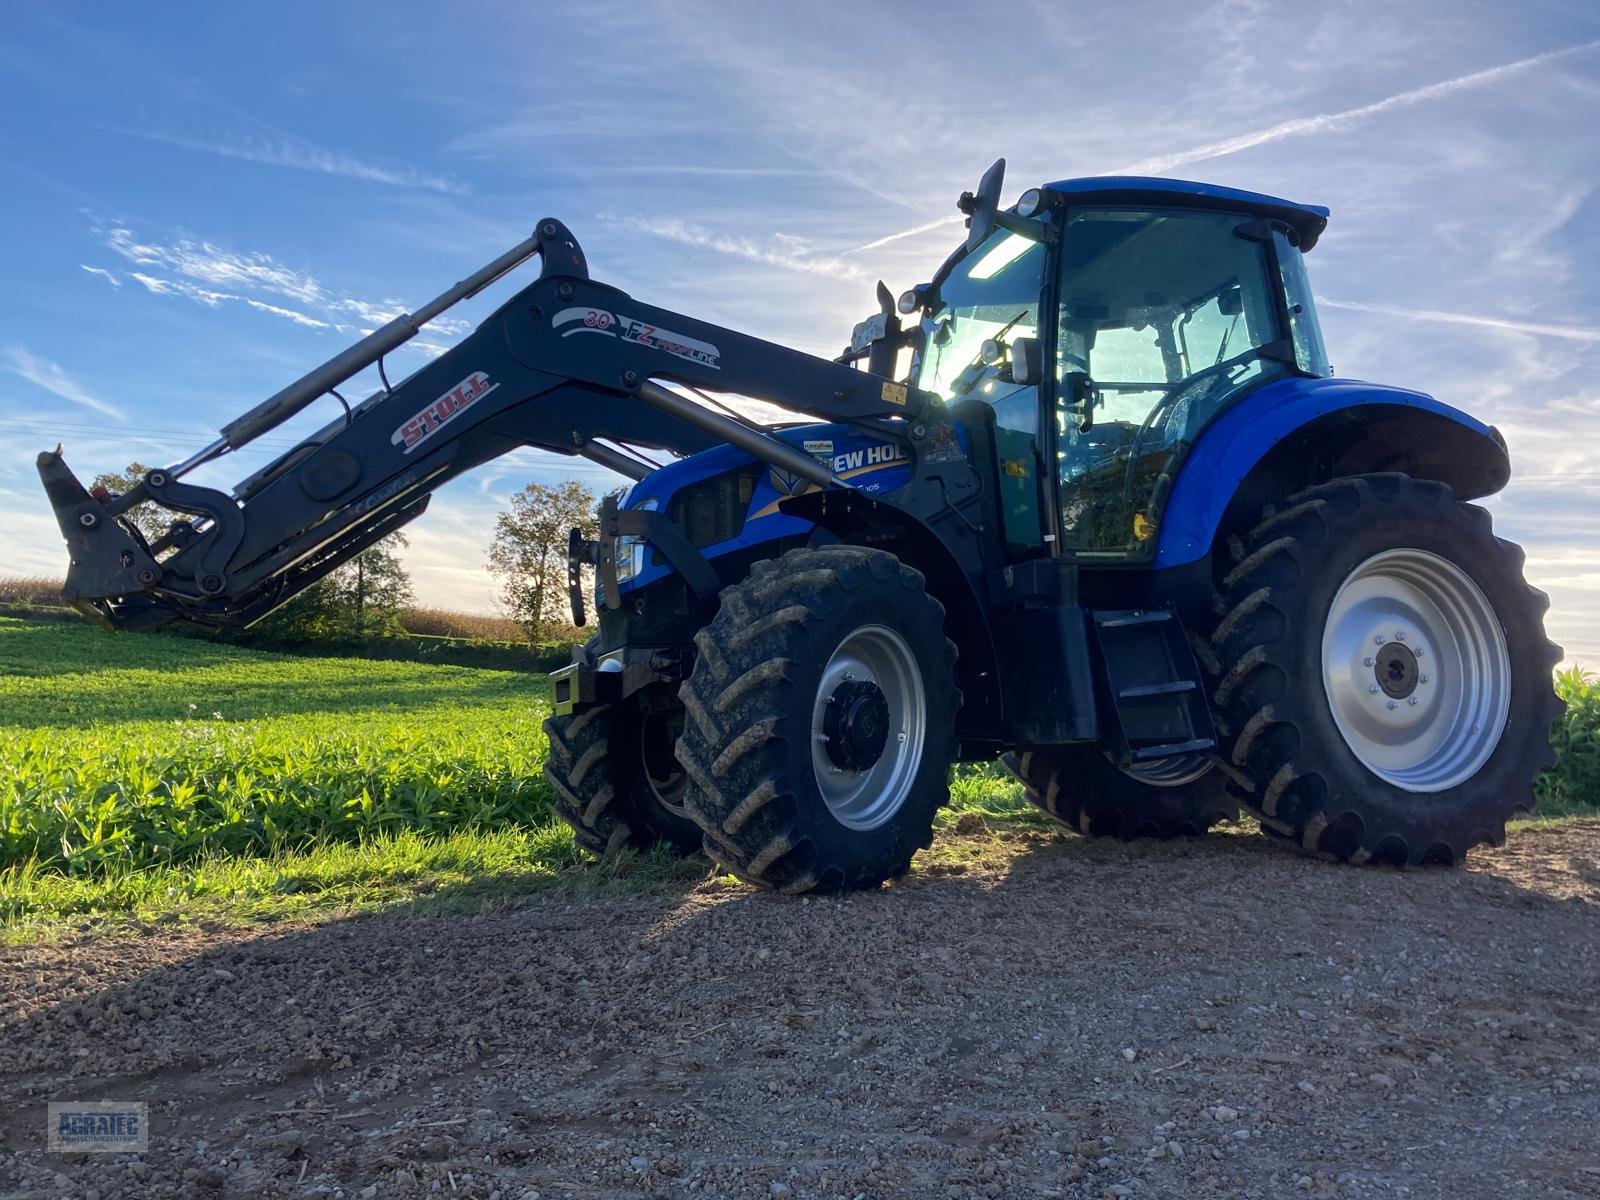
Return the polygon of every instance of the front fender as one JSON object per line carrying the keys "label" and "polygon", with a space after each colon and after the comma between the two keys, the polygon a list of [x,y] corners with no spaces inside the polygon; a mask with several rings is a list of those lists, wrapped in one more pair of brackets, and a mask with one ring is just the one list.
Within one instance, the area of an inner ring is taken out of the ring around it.
{"label": "front fender", "polygon": [[1499,432],[1463,412],[1420,392],[1351,380],[1293,378],[1274,382],[1247,395],[1209,425],[1185,460],[1166,504],[1153,565],[1158,568],[1184,565],[1205,556],[1242,484],[1268,461],[1289,455],[1307,468],[1318,457],[1335,460],[1335,475],[1396,470],[1450,484],[1463,499],[1497,492],[1509,478],[1509,458]]}

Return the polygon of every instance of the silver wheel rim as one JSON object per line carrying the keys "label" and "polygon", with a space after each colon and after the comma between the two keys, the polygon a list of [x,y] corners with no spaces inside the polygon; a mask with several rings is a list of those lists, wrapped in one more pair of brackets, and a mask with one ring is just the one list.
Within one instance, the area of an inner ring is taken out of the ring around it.
{"label": "silver wheel rim", "polygon": [[1462,568],[1431,552],[1408,548],[1381,552],[1357,566],[1337,591],[1330,607],[1322,643],[1322,677],[1331,712],[1344,740],[1365,768],[1398,788],[1417,793],[1440,792],[1472,778],[1490,758],[1503,734],[1510,708],[1510,663],[1505,634],[1490,602]]}
{"label": "silver wheel rim", "polygon": [[[849,634],[826,662],[816,693],[811,724],[813,766],[819,792],[834,818],[847,828],[862,831],[877,829],[895,816],[910,793],[921,761],[926,732],[927,708],[922,677],[909,646],[896,631],[881,625],[867,625]],[[880,688],[889,718],[883,751],[871,765],[857,771],[837,764],[829,753],[828,714],[830,701],[842,685],[868,683]]]}
{"label": "silver wheel rim", "polygon": [[1159,787],[1178,787],[1196,781],[1207,773],[1213,765],[1209,756],[1202,754],[1186,754],[1167,757],[1146,762],[1136,762],[1118,768],[1127,776],[1142,784]]}

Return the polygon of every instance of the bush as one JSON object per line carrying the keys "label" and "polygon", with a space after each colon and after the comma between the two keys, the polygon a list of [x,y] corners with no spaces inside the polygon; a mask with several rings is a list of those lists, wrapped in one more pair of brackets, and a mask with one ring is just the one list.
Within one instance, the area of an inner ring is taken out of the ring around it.
{"label": "bush", "polygon": [[1538,788],[1540,803],[1556,808],[1580,806],[1600,808],[1600,682],[1590,673],[1575,667],[1557,674],[1557,690],[1568,706],[1565,717],[1552,731],[1552,742],[1557,755],[1557,765],[1540,777]]}

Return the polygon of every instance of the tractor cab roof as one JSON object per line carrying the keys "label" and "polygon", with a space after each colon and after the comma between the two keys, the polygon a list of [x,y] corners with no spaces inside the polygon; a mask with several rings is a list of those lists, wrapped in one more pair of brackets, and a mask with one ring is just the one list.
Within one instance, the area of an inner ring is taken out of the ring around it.
{"label": "tractor cab roof", "polygon": [[1248,214],[1282,221],[1295,230],[1302,250],[1307,251],[1313,247],[1327,223],[1330,210],[1321,206],[1299,204],[1276,197],[1218,185],[1158,177],[1110,176],[1063,180],[1044,185],[1046,189],[1064,195],[1070,203],[1147,204],[1151,205],[1235,210]]}

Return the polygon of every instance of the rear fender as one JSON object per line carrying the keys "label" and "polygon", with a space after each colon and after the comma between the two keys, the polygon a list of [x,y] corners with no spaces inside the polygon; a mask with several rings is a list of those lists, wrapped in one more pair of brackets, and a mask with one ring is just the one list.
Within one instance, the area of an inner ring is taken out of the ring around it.
{"label": "rear fender", "polygon": [[1464,500],[1491,494],[1504,486],[1511,470],[1504,441],[1498,431],[1463,412],[1422,393],[1350,380],[1293,378],[1270,384],[1248,395],[1210,424],[1184,462],[1165,508],[1154,567],[1175,567],[1206,557],[1218,533],[1240,519],[1253,519],[1262,506],[1327,477],[1394,470],[1446,483]]}

